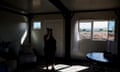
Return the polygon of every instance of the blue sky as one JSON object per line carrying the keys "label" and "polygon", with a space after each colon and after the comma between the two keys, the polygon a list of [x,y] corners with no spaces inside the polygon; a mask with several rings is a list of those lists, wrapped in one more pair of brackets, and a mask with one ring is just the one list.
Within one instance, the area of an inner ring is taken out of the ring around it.
{"label": "blue sky", "polygon": [[115,26],[115,21],[109,21],[109,30],[112,30]]}
{"label": "blue sky", "polygon": [[40,29],[41,27],[41,22],[34,22],[33,27],[35,29]]}

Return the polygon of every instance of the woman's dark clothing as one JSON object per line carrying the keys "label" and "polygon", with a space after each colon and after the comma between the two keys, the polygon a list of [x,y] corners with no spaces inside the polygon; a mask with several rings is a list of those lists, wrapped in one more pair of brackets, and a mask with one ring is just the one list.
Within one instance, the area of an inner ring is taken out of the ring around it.
{"label": "woman's dark clothing", "polygon": [[53,36],[50,36],[48,40],[47,37],[47,35],[45,35],[44,38],[44,46],[45,44],[44,49],[45,58],[46,60],[48,65],[53,64],[55,55],[56,47],[56,41]]}

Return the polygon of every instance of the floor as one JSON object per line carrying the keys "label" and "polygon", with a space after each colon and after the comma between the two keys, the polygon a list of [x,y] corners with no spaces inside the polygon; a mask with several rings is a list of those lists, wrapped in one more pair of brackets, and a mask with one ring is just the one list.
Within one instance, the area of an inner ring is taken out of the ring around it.
{"label": "floor", "polygon": [[55,62],[55,68],[57,69],[53,70],[49,70],[49,71],[44,69],[45,67],[45,61],[44,63],[45,60],[44,59],[40,59],[37,63],[32,63],[26,64],[19,66],[19,68],[14,72],[118,72],[117,67],[113,67],[108,65],[101,65],[94,63],[90,62],[92,61],[85,60],[87,61],[83,60],[75,60],[65,61],[65,59],[56,59]]}

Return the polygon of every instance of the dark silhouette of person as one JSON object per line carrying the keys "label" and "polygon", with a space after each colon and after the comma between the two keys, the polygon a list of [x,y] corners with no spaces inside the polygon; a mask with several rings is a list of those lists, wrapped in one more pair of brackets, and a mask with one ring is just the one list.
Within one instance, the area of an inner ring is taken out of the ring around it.
{"label": "dark silhouette of person", "polygon": [[54,69],[55,71],[54,67],[54,60],[56,49],[56,41],[54,37],[53,38],[52,29],[51,28],[47,28],[47,33],[48,34],[44,35],[44,51],[46,62],[46,66],[48,71],[48,66],[51,66],[53,71]]}

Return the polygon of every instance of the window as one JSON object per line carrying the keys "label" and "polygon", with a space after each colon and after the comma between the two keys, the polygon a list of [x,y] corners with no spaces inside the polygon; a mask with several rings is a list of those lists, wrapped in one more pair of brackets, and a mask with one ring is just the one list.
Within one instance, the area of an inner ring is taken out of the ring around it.
{"label": "window", "polygon": [[93,39],[96,40],[106,40],[108,35],[107,36],[108,26],[108,21],[93,21]]}
{"label": "window", "polygon": [[106,20],[93,20],[91,21],[80,21],[79,23],[79,27],[80,39],[85,39],[100,40],[113,40],[114,42],[114,38],[115,34],[114,36],[115,32],[114,33],[115,29],[115,21],[113,20],[108,21]]}
{"label": "window", "polygon": [[80,35],[80,39],[91,39],[91,22],[80,22],[79,28],[81,29],[79,29]]}
{"label": "window", "polygon": [[108,24],[108,40],[114,40],[115,32],[115,21],[109,21]]}
{"label": "window", "polygon": [[33,22],[33,29],[41,29],[41,22]]}

